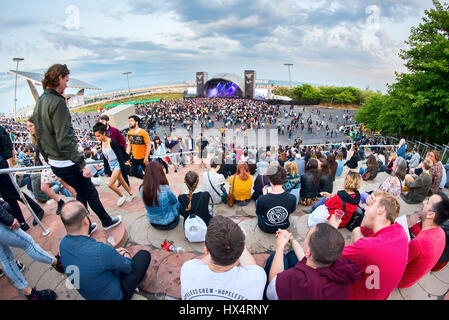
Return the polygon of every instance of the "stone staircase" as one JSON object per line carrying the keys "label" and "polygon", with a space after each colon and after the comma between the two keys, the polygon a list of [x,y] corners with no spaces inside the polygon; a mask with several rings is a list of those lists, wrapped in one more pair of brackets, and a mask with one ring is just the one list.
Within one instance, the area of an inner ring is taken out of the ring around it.
{"label": "stone staircase", "polygon": [[[98,188],[101,200],[110,216],[123,215],[123,224],[106,232],[101,228],[101,224],[95,214],[91,215],[92,221],[99,223],[99,229],[94,235],[96,240],[118,247],[125,247],[133,253],[143,249],[151,252],[152,260],[139,294],[135,294],[133,300],[171,298],[180,299],[180,283],[179,274],[182,264],[188,260],[200,257],[204,254],[204,243],[190,243],[185,239],[182,220],[174,230],[166,231],[156,230],[148,223],[144,206],[139,195],[130,203],[126,203],[120,208],[116,207],[117,196],[107,187],[106,178],[101,178],[104,182]],[[246,207],[235,206],[231,208],[224,204],[214,205],[214,215],[221,215],[231,218],[243,228],[247,236],[246,246],[255,257],[258,264],[263,267],[267,258],[275,249],[275,239],[274,235],[264,233],[258,229],[254,200]],[[39,289],[50,288],[56,291],[60,300],[77,300],[84,299],[69,284],[65,277],[55,271],[50,266],[31,260],[21,249],[13,249],[15,256],[27,266],[24,274],[29,283]],[[449,298],[449,265],[437,272],[431,272],[409,289],[396,289],[389,298],[393,300],[433,300]],[[44,237],[39,226],[32,227],[28,232],[44,249],[56,255],[59,251],[59,243],[66,233],[59,217],[55,215],[56,203],[42,205],[46,213],[42,221],[45,226],[51,230],[50,234]],[[199,189],[203,184],[201,173],[207,170],[196,165],[189,165],[185,168],[179,168],[176,174],[171,169],[168,178],[171,189],[177,195],[188,191],[183,181],[185,173],[192,169],[200,175]],[[299,242],[303,242],[309,229],[307,225],[308,216],[302,212],[303,207],[300,204],[290,218],[290,231]],[[0,281],[0,299],[5,300],[24,298],[5,276]],[[388,175],[381,172],[374,181],[364,182],[360,191],[375,190]],[[187,252],[179,254],[162,250],[161,243],[165,240],[173,241],[175,247],[182,246]],[[400,215],[409,215],[421,209],[422,205],[409,205],[399,199],[401,206]],[[342,188],[344,178],[349,169],[345,167],[342,176],[336,178],[334,185],[335,192]],[[130,180],[132,189],[137,195],[141,180],[132,177]],[[345,229],[339,229],[349,244],[351,233]],[[23,206],[23,212],[31,226],[32,218]]]}

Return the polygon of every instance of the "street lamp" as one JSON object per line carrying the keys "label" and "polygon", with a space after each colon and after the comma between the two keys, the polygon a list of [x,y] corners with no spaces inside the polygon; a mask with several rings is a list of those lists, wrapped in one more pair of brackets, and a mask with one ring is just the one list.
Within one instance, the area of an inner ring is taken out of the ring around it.
{"label": "street lamp", "polygon": [[17,118],[16,108],[17,102],[16,91],[17,93],[17,82],[18,76],[17,74],[18,70],[19,62],[24,61],[24,58],[13,58],[13,61],[17,62],[16,72],[15,85],[15,90],[14,107],[14,117]]}
{"label": "street lamp", "polygon": [[133,73],[131,72],[124,72],[123,75],[126,75],[128,84],[128,90],[130,94],[129,76],[129,74]]}
{"label": "street lamp", "polygon": [[283,64],[288,67],[289,75],[289,82],[290,88],[292,88],[292,84],[291,77],[290,67],[294,66],[292,65],[294,64],[288,63]]}

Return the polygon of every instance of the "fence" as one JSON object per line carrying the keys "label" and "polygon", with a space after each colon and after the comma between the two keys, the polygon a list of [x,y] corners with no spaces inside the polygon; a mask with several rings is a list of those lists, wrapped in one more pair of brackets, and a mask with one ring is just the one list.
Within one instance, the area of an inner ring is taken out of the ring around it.
{"label": "fence", "polygon": [[[441,161],[443,164],[449,162],[449,145],[445,144],[441,145],[437,144],[424,143],[419,141],[405,139],[407,144],[407,150],[410,152],[415,145],[421,157],[425,158],[427,153],[428,152],[432,150],[438,150],[441,154]],[[389,136],[388,138],[399,142],[401,140],[397,138]]]}

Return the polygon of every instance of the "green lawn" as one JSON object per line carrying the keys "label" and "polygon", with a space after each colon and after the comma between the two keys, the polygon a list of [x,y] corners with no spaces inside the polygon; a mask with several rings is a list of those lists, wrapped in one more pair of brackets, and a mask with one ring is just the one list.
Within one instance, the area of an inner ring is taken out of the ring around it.
{"label": "green lawn", "polygon": [[136,97],[130,97],[121,99],[113,100],[106,102],[100,103],[90,106],[73,110],[72,112],[76,113],[89,112],[96,112],[98,107],[102,107],[104,110],[104,107],[110,104],[117,103],[123,103],[131,101],[137,101],[155,99],[161,99],[163,98],[169,101],[172,100],[178,99],[182,99],[184,94],[180,93],[161,93],[159,94],[152,94],[144,95]]}

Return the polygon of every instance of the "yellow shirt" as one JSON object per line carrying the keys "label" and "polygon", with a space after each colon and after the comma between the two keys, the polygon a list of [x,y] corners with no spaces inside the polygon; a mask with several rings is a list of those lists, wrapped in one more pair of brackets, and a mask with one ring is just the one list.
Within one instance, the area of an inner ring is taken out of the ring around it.
{"label": "yellow shirt", "polygon": [[234,181],[234,177],[236,176],[231,176],[230,179],[230,183],[232,191],[235,197],[235,200],[240,201],[247,200],[251,198],[252,178],[250,175],[248,179],[244,181],[240,179],[241,178],[237,176],[235,181],[234,188],[232,188]]}

